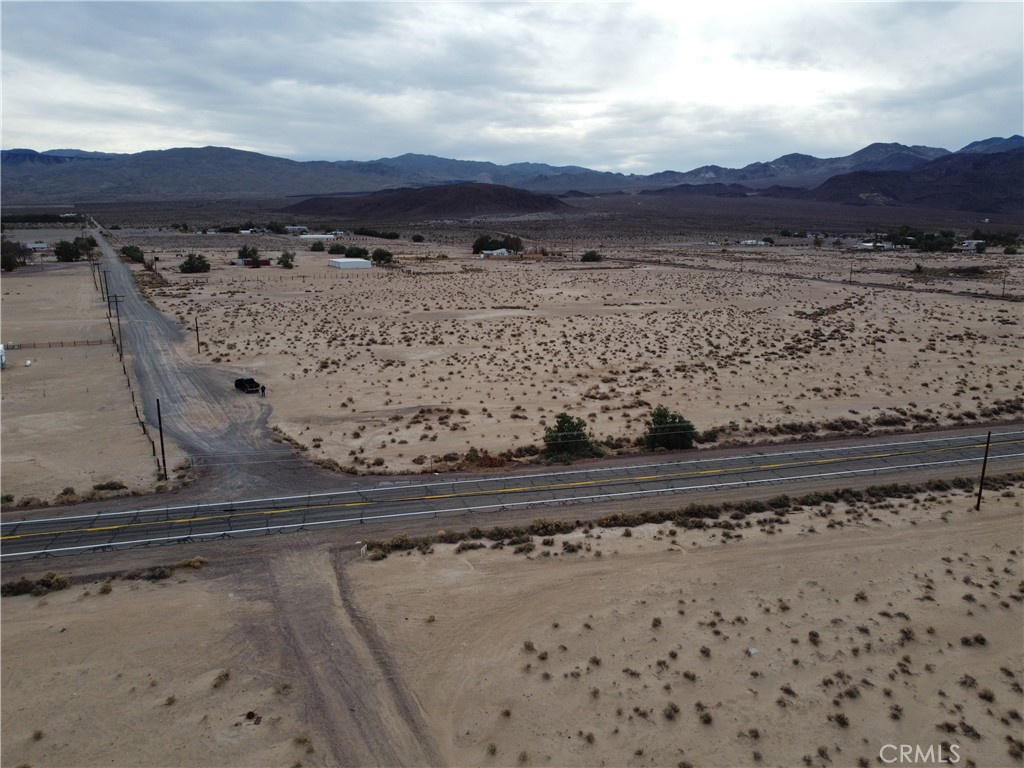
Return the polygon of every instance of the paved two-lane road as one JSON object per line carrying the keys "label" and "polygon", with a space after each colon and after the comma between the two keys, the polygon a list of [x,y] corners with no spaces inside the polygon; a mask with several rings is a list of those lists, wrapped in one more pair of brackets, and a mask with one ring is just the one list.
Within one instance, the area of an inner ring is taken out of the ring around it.
{"label": "paved two-lane road", "polygon": [[[593,502],[629,501],[641,510],[649,497],[762,486],[765,496],[829,484],[837,488],[858,478],[871,477],[878,483],[895,482],[898,473],[923,472],[936,476],[977,475],[984,454],[985,433],[957,433],[941,438],[872,440],[828,447],[801,447],[777,446],[735,455],[576,470],[422,482],[382,483],[370,488],[273,499],[267,498],[96,514],[4,521],[0,526],[0,558],[7,560],[49,554],[69,554],[184,541],[195,541],[393,520],[522,510],[524,521],[545,506]],[[993,434],[989,459],[991,472],[1019,471],[1024,464],[1024,431],[1006,428]]]}

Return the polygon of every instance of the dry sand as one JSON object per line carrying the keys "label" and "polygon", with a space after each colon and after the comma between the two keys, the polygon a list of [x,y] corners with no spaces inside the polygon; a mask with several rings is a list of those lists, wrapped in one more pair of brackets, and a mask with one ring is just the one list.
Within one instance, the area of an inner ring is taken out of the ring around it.
{"label": "dry sand", "polygon": [[[806,247],[748,249],[685,249],[674,243],[605,250],[618,259],[595,267],[567,260],[491,261],[449,249],[450,258],[438,259],[438,244],[401,242],[395,247],[405,269],[348,271],[325,269],[327,255],[299,250],[296,270],[230,267],[233,252],[222,236],[179,236],[121,233],[121,237],[159,255],[169,286],[152,293],[156,305],[189,329],[198,320],[204,342],[202,358],[250,373],[268,386],[274,424],[317,457],[365,472],[426,471],[473,448],[493,453],[540,442],[544,428],[561,410],[586,419],[598,440],[628,442],[642,435],[649,409],[658,404],[683,413],[701,430],[720,428],[723,439],[756,439],[827,431],[959,424],[1009,416],[1000,406],[1011,399],[1018,418],[1022,408],[1021,304],[950,293],[961,290],[999,294],[1006,256],[990,256],[992,270],[972,282],[949,276],[948,269],[978,257],[955,255],[858,254]],[[209,254],[215,269],[198,279],[170,270],[188,244]],[[305,245],[288,236],[256,240],[265,255]],[[1009,292],[1021,291],[1019,269],[1010,275]],[[843,284],[855,259],[859,284]],[[346,238],[372,249],[381,243],[370,238]],[[934,271],[914,277],[915,258]],[[195,356],[191,342],[182,353]]]}
{"label": "dry sand", "polygon": [[[2,341],[9,343],[45,345],[7,350],[7,367],[0,378],[2,405],[2,489],[18,502],[27,499],[55,500],[67,487],[61,502],[90,496],[96,484],[119,482],[129,491],[152,490],[158,479],[151,444],[142,431],[126,376],[114,345],[105,305],[93,281],[90,265],[84,263],[64,265],[50,263],[5,274],[2,279]],[[70,346],[83,340],[104,342],[96,345]],[[78,233],[62,233],[56,239],[72,237]],[[20,239],[35,239],[37,230]],[[66,346],[44,346],[64,342]]]}
{"label": "dry sand", "polygon": [[[451,544],[375,562],[357,556],[349,533],[340,531],[174,550],[210,557],[204,570],[181,569],[161,583],[115,580],[109,594],[101,594],[100,559],[62,560],[80,579],[66,592],[3,599],[2,764],[11,766],[324,765],[544,765],[843,766],[875,763],[884,744],[955,747],[962,765],[1008,766],[1020,728],[1024,666],[1021,589],[1022,486],[988,495],[980,515],[964,493],[891,500],[875,506],[837,504],[791,513],[788,525],[746,528],[724,541],[719,532],[674,530],[668,525],[576,531],[517,556],[510,547],[456,552]],[[121,567],[145,568],[168,560],[168,550],[122,554]]]}

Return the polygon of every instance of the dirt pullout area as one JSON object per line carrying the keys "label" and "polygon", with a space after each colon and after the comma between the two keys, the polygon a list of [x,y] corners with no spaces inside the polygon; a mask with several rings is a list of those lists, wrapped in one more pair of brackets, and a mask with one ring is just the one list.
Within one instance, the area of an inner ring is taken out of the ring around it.
{"label": "dirt pullout area", "polygon": [[[516,549],[443,545],[373,561],[352,544],[363,529],[174,548],[177,557],[205,554],[205,568],[177,567],[169,578],[128,580],[96,572],[112,565],[145,573],[172,558],[168,548],[53,561],[73,578],[65,591],[3,599],[2,764],[14,766],[319,765],[874,765],[886,743],[958,750],[960,764],[1011,765],[1018,761],[1024,656],[1020,644],[1024,485],[988,494],[979,514],[969,493],[921,494],[870,504],[825,504],[731,531],[687,530],[664,524],[622,529],[590,525]],[[44,569],[23,563],[5,567],[5,579],[41,576]]]}
{"label": "dirt pullout area", "polygon": [[[2,375],[2,487],[14,505],[34,498],[57,503],[90,498],[104,492],[94,490],[95,485],[122,485],[126,491],[152,491],[157,482],[157,467],[150,442],[136,417],[136,402],[113,342],[105,305],[87,263],[52,265],[22,268],[2,277],[2,341],[26,346],[7,350],[7,366]],[[82,346],[87,340],[101,343]],[[172,450],[169,461],[177,460]]]}

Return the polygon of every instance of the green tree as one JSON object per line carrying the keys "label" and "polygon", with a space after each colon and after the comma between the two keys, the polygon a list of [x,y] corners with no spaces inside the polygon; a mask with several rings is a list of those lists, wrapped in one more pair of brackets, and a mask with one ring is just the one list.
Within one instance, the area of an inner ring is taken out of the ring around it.
{"label": "green tree", "polygon": [[649,449],[663,448],[673,450],[692,448],[697,432],[693,424],[678,413],[672,412],[663,406],[658,406],[652,411],[650,419],[645,421],[647,430],[644,436],[644,442]]}
{"label": "green tree", "polygon": [[327,249],[327,253],[334,255],[344,255],[346,251],[346,246],[340,243],[332,243]]}
{"label": "green tree", "polygon": [[474,242],[472,248],[472,253],[477,254],[486,251],[502,249],[503,248],[510,251],[519,252],[523,251],[523,246],[521,238],[509,235],[498,237],[484,234],[479,236]]}
{"label": "green tree", "polygon": [[424,242],[424,236],[420,234],[415,234],[411,236],[411,241],[418,243]]}
{"label": "green tree", "polygon": [[141,264],[145,262],[144,254],[141,248],[136,245],[125,245],[120,250],[121,254],[132,262]]}
{"label": "green tree", "polygon": [[543,440],[545,446],[544,454],[550,457],[556,457],[563,456],[570,457],[595,455],[596,450],[585,420],[581,418],[575,418],[563,412],[557,415],[554,425],[545,429]]}
{"label": "green tree", "polygon": [[76,262],[82,259],[82,254],[76,243],[70,241],[62,240],[54,244],[53,251],[58,262]]}
{"label": "green tree", "polygon": [[350,246],[345,249],[345,258],[365,258],[370,254],[367,248],[356,246]]}
{"label": "green tree", "polygon": [[598,262],[602,261],[603,257],[600,253],[594,250],[591,250],[584,253],[581,258],[581,262]]}
{"label": "green tree", "polygon": [[371,255],[371,261],[375,264],[389,264],[393,262],[393,254],[388,250],[381,248],[376,248]]}
{"label": "green tree", "polygon": [[325,246],[323,242],[318,239],[311,244],[310,249],[311,252],[321,252],[325,251]]}
{"label": "green tree", "polygon": [[294,268],[295,252],[283,251],[277,259],[277,264],[284,269],[290,269]]}
{"label": "green tree", "polygon": [[19,266],[25,265],[28,257],[31,253],[30,249],[22,243],[9,240],[3,238],[0,242],[0,268],[6,272],[11,272]]}
{"label": "green tree", "polygon": [[202,273],[209,272],[211,267],[207,259],[202,254],[189,253],[179,267],[180,272],[185,273]]}
{"label": "green tree", "polygon": [[241,246],[237,251],[238,258],[243,260],[243,262],[249,262],[254,268],[258,268],[260,264],[258,248],[254,245],[250,245],[246,244]]}
{"label": "green tree", "polygon": [[286,234],[285,226],[283,223],[272,221],[267,224],[266,229],[275,234]]}

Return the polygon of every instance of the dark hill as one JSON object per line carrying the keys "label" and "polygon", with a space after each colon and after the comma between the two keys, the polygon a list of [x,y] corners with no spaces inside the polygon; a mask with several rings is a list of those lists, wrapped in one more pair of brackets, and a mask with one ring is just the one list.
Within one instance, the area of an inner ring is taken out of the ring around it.
{"label": "dark hill", "polygon": [[819,201],[859,205],[895,205],[988,213],[1024,213],[1024,147],[1009,152],[995,153],[959,153],[947,155],[905,171],[870,172],[862,171],[833,177],[806,194],[807,198]]}
{"label": "dark hill", "polygon": [[572,210],[570,206],[551,195],[534,193],[499,185],[476,183],[465,183],[419,189],[405,189],[355,197],[315,197],[286,208],[286,212],[302,215],[376,220],[398,218],[468,218],[490,215],[513,215]]}

